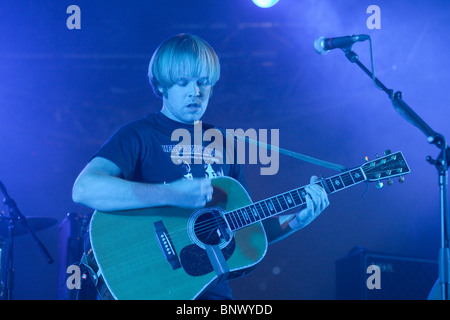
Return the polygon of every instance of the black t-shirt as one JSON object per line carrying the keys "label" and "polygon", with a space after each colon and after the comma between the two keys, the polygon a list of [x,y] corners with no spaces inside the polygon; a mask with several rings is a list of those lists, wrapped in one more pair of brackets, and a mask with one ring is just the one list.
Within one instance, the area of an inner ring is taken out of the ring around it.
{"label": "black t-shirt", "polygon": [[[212,142],[200,138],[202,145],[195,145],[194,142],[198,142],[199,138],[195,137],[194,125],[180,123],[170,119],[159,112],[148,115],[145,119],[132,122],[121,127],[100,149],[94,156],[102,157],[112,161],[120,168],[124,179],[135,181],[151,183],[168,183],[182,178],[226,176],[234,178],[247,188],[242,171],[234,156],[233,161],[226,161],[226,142],[224,137],[223,150],[211,150],[207,148]],[[172,133],[178,129],[182,129],[190,133],[191,138],[189,142],[183,141],[183,146],[190,145],[183,149],[180,144],[181,138],[175,141],[171,141]],[[190,161],[183,161],[187,148],[190,148],[191,154]],[[210,124],[201,123],[203,133],[207,130],[213,128]],[[202,156],[205,160],[197,163]],[[217,163],[219,159],[222,159],[221,163]],[[180,156],[174,159],[175,154]]]}
{"label": "black t-shirt", "polygon": [[[233,161],[227,161],[225,136],[223,138],[223,149],[218,148],[211,150],[211,142],[198,136],[200,130],[194,128],[194,125],[180,123],[172,120],[159,112],[150,114],[146,118],[129,123],[121,127],[100,149],[93,157],[104,157],[113,162],[120,168],[123,178],[128,180],[151,183],[168,183],[183,178],[187,179],[194,178],[224,176],[232,177],[241,183],[243,187],[248,189],[240,165],[235,161],[236,149],[233,153]],[[216,285],[199,297],[201,299],[231,299],[231,289],[226,281]],[[186,141],[179,138],[172,141],[172,133],[179,128],[185,133],[189,133],[191,140]],[[202,122],[202,134],[213,127]],[[219,163],[213,159],[222,159]],[[201,145],[194,145],[200,141]]]}

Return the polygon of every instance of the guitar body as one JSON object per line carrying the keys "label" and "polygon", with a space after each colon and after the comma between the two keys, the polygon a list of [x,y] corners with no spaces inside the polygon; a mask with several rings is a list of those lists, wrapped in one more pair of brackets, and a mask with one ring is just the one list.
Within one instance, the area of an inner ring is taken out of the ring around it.
{"label": "guitar body", "polygon": [[[261,221],[267,218],[307,204],[305,187],[301,187],[264,200],[253,203],[245,189],[234,179],[227,177],[212,178],[214,191],[212,200],[206,207],[194,210],[190,210],[176,207],[160,207],[110,212],[96,211],[91,220],[90,239],[94,255],[104,280],[114,298],[119,299],[167,299],[180,300],[197,298],[210,286],[218,282],[241,277],[250,272],[265,255],[267,248],[267,240]],[[388,185],[392,184],[390,178],[400,176],[400,183],[410,170],[401,152],[392,154],[389,150],[385,156],[368,162],[361,166],[317,182],[328,194],[336,192],[365,181],[376,182],[379,188],[383,185],[379,180],[388,179]]]}
{"label": "guitar body", "polygon": [[92,217],[90,229],[91,245],[98,265],[106,284],[115,299],[149,299],[168,300],[195,299],[211,285],[217,282],[241,277],[250,272],[265,255],[267,248],[267,240],[261,221],[230,233],[223,215],[224,213],[253,203],[246,191],[235,179],[227,177],[219,177],[212,180],[214,189],[213,198],[207,207],[195,210],[173,207],[160,207],[110,212],[96,211]]}

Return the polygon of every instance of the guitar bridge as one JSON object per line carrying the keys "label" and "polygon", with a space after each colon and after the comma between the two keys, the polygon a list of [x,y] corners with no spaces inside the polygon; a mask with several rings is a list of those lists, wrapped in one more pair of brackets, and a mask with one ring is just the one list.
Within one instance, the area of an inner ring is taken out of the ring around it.
{"label": "guitar bridge", "polygon": [[173,246],[172,242],[168,233],[162,221],[161,220],[154,223],[155,231],[156,238],[160,248],[165,258],[171,266],[174,271],[182,266],[179,259]]}

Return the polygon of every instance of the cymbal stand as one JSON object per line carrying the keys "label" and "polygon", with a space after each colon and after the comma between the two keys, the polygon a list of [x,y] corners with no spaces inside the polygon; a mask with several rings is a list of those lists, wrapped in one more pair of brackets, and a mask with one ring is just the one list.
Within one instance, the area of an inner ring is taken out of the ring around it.
{"label": "cymbal stand", "polygon": [[34,241],[49,264],[53,263],[53,259],[45,247],[30,227],[25,216],[21,212],[14,200],[9,195],[4,185],[0,180],[0,189],[5,197],[3,203],[8,207],[9,217],[5,217],[4,215],[0,215],[0,221],[4,220],[8,222],[8,235],[4,249],[4,254],[1,263],[0,299],[5,300],[10,300],[12,299],[14,276],[13,258],[14,238],[14,229],[17,223],[22,223],[31,235]]}

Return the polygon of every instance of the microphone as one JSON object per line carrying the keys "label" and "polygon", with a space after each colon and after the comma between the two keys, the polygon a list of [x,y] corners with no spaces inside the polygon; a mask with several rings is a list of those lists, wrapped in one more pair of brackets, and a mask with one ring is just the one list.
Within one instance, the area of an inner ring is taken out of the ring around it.
{"label": "microphone", "polygon": [[314,47],[316,52],[323,55],[327,54],[331,50],[337,48],[349,48],[356,42],[361,42],[366,40],[370,38],[369,35],[361,34],[359,35],[353,35],[340,37],[330,38],[321,37],[317,38],[314,42]]}

